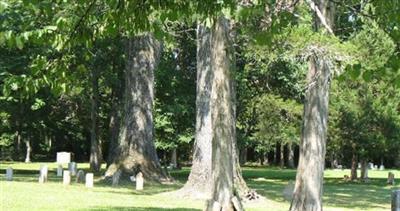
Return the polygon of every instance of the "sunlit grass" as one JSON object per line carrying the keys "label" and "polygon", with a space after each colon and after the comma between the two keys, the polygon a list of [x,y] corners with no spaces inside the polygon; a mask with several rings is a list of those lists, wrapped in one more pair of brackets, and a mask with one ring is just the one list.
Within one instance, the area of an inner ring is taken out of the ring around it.
{"label": "sunlit grass", "polygon": [[[204,202],[177,198],[176,196],[162,193],[178,189],[183,185],[189,172],[188,168],[171,172],[172,176],[177,180],[175,185],[145,185],[145,191],[135,191],[133,182],[125,182],[117,187],[112,187],[106,182],[101,179],[101,173],[95,177],[95,188],[87,189],[84,185],[73,182],[70,186],[64,187],[60,177],[56,177],[57,163],[13,163],[1,162],[0,167],[0,210],[140,210],[202,210]],[[325,173],[324,190],[324,202],[325,210],[390,210],[390,194],[393,189],[400,188],[400,185],[392,186],[386,185],[386,179],[389,171],[393,172],[399,184],[400,170],[369,171],[370,183],[356,182],[345,182],[342,176],[350,174],[350,170],[337,171],[328,169]],[[249,186],[267,198],[267,201],[245,205],[248,210],[277,210],[288,210],[290,203],[283,198],[282,192],[289,181],[295,181],[295,170],[274,168],[244,167],[243,172]],[[40,164],[47,164],[49,168],[49,182],[45,184],[38,184],[38,177]],[[8,166],[12,166],[14,170],[14,181],[10,182],[5,181],[5,170]],[[89,165],[85,163],[79,163],[78,168],[89,172]]]}

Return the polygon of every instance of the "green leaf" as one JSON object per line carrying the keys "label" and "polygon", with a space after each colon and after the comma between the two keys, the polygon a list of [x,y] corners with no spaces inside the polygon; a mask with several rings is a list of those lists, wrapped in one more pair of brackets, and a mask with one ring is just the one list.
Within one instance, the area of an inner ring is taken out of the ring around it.
{"label": "green leaf", "polygon": [[366,71],[364,71],[362,75],[363,79],[367,82],[370,82],[372,77],[372,72],[368,70]]}
{"label": "green leaf", "polygon": [[22,40],[20,36],[17,36],[15,39],[16,44],[17,48],[21,50],[23,48],[23,44]]}

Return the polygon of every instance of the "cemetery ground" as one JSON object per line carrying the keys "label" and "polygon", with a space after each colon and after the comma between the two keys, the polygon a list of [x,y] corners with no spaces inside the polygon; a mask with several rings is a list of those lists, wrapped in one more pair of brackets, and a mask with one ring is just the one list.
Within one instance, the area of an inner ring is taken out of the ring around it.
{"label": "cemetery ground", "polygon": [[[61,177],[56,176],[57,163],[32,163],[2,162],[0,166],[0,210],[105,210],[147,210],[176,210],[180,211],[191,210],[202,210],[204,202],[192,200],[182,199],[167,192],[179,189],[185,182],[191,169],[187,168],[180,170],[171,171],[171,175],[176,179],[176,184],[172,185],[145,184],[143,191],[136,191],[134,183],[126,181],[120,183],[118,187],[113,187],[108,183],[102,180],[100,174],[95,176],[94,188],[86,188],[84,184],[75,184],[75,176],[71,180],[71,185],[63,186]],[[400,170],[369,170],[368,174],[370,178],[369,183],[355,182],[347,182],[343,180],[343,175],[350,175],[350,169],[344,170],[326,170],[324,181],[324,210],[390,210],[390,195],[392,190],[400,188]],[[245,203],[246,210],[288,210],[290,202],[285,200],[282,193],[288,182],[295,180],[295,170],[283,169],[271,167],[243,167],[243,174],[249,186],[265,197],[265,201],[253,203]],[[49,168],[48,183],[38,184],[39,169],[41,164],[47,164]],[[396,185],[392,186],[386,184],[387,176],[389,171],[395,173]],[[13,181],[5,181],[5,171],[10,165],[14,170]],[[78,168],[88,172],[90,166],[86,163],[78,163]]]}

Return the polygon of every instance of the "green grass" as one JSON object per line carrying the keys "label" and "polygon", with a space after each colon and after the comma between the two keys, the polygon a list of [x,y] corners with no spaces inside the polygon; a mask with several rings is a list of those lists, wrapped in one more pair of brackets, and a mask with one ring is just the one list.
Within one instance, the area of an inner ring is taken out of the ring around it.
{"label": "green grass", "polygon": [[[179,188],[184,184],[190,169],[185,169],[171,173],[178,183],[172,185],[145,185],[145,191],[135,191],[133,183],[125,182],[117,187],[112,187],[101,179],[101,175],[95,175],[95,185],[94,189],[88,189],[82,184],[77,184],[73,182],[71,186],[64,187],[61,182],[62,178],[56,176],[56,163],[46,163],[49,167],[49,182],[45,184],[38,184],[38,170],[41,163],[17,163],[3,162],[0,166],[0,210],[136,210],[140,211],[149,210],[176,210],[180,211],[193,210],[202,210],[204,202],[184,199],[165,193]],[[325,173],[324,196],[324,210],[390,210],[390,194],[393,189],[399,189],[400,185],[392,186],[385,185],[388,171],[369,171],[370,183],[352,182],[344,182],[342,178],[345,174],[349,175],[351,170],[336,171],[328,169]],[[245,204],[246,210],[277,210],[288,210],[289,202],[283,198],[282,191],[289,181],[295,181],[295,170],[272,168],[251,168],[247,167],[242,170],[249,186],[267,198],[267,201],[255,203]],[[12,182],[5,181],[5,170],[8,166],[12,166],[14,170],[14,178]],[[86,173],[89,167],[87,163],[79,163],[77,168],[84,169]],[[400,170],[389,170],[394,173],[399,184]]]}

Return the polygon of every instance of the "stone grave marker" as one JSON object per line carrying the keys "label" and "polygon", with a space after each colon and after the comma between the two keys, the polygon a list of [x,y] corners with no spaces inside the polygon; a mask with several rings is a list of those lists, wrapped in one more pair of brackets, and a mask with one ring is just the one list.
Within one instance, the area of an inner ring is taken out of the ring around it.
{"label": "stone grave marker", "polygon": [[380,171],[385,170],[385,169],[384,165],[380,165],[379,169]]}
{"label": "stone grave marker", "polygon": [[394,185],[395,185],[395,177],[394,173],[390,172],[388,174],[387,184]]}
{"label": "stone grave marker", "polygon": [[144,180],[143,175],[140,171],[136,176],[136,190],[143,190]]}
{"label": "stone grave marker", "polygon": [[71,162],[71,153],[67,152],[57,152],[57,163],[60,164],[67,164]]}
{"label": "stone grave marker", "polygon": [[57,176],[60,177],[63,175],[63,167],[60,163],[57,168]]}
{"label": "stone grave marker", "polygon": [[39,183],[43,183],[47,182],[48,169],[47,165],[41,165],[40,170],[39,179]]}
{"label": "stone grave marker", "polygon": [[79,170],[76,176],[76,183],[83,183],[85,179],[85,174],[83,170]]}
{"label": "stone grave marker", "polygon": [[69,163],[68,164],[68,169],[70,172],[71,176],[76,176],[77,170],[77,163],[75,162],[71,162]]}
{"label": "stone grave marker", "polygon": [[119,169],[113,174],[112,179],[112,186],[117,186],[119,182],[121,174],[122,174],[122,171]]}
{"label": "stone grave marker", "polygon": [[374,164],[370,162],[368,164],[368,168],[372,170],[374,169]]}
{"label": "stone grave marker", "polygon": [[378,168],[378,166],[376,165],[374,165],[374,170],[377,170]]}
{"label": "stone grave marker", "polygon": [[12,181],[13,177],[13,169],[10,167],[9,166],[6,170],[6,180],[8,181]]}
{"label": "stone grave marker", "polygon": [[85,186],[88,188],[93,188],[93,179],[94,177],[93,173],[87,173],[85,179],[85,183],[86,181]]}
{"label": "stone grave marker", "polygon": [[400,189],[398,190],[394,190],[392,193],[392,197],[391,210],[394,211],[400,211]]}
{"label": "stone grave marker", "polygon": [[63,185],[70,185],[71,180],[71,176],[69,171],[68,170],[64,170],[63,173]]}

